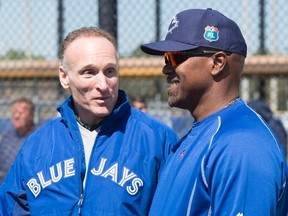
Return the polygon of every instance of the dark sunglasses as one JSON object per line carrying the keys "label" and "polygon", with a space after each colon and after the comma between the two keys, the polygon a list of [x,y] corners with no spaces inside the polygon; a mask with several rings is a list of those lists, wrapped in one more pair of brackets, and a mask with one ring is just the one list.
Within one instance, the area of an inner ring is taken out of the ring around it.
{"label": "dark sunglasses", "polygon": [[[188,58],[198,56],[207,56],[212,55],[220,51],[218,50],[190,50],[190,51],[172,52],[167,52],[164,54],[165,60],[165,64],[169,64],[174,67],[181,64],[182,63],[188,59]],[[226,55],[231,55],[231,53],[229,52],[225,52]]]}

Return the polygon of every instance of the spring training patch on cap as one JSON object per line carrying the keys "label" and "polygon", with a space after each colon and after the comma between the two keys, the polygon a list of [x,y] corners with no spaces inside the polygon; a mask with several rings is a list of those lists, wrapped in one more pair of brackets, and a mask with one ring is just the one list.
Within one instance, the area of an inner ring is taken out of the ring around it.
{"label": "spring training patch on cap", "polygon": [[217,41],[219,38],[219,31],[217,27],[211,26],[206,26],[205,29],[204,35],[203,35],[205,39],[209,41],[210,42]]}

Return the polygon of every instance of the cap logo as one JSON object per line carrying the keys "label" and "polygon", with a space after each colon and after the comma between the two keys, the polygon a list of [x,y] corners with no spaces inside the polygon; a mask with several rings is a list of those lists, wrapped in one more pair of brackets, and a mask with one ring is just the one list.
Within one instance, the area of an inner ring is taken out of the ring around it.
{"label": "cap logo", "polygon": [[205,30],[203,37],[204,35],[204,39],[208,40],[209,42],[216,41],[219,39],[219,31],[217,27],[211,26],[207,26],[206,25]]}
{"label": "cap logo", "polygon": [[172,30],[173,30],[178,27],[179,21],[178,21],[176,16],[174,16],[171,22],[170,26],[172,26],[168,29],[168,33],[171,33],[172,35]]}

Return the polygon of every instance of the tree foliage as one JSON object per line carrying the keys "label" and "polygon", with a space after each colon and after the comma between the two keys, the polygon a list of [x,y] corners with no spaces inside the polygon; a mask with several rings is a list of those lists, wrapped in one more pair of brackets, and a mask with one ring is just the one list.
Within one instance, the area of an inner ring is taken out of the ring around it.
{"label": "tree foliage", "polygon": [[0,59],[3,60],[25,60],[30,59],[37,60],[42,60],[45,59],[41,56],[36,56],[32,55],[29,59],[29,57],[28,58],[24,51],[14,50],[10,50],[8,51],[4,54],[5,55],[0,56]]}

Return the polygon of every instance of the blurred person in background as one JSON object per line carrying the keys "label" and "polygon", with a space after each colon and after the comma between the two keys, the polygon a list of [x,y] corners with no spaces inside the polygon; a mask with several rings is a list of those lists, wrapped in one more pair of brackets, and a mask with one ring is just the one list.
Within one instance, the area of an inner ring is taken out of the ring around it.
{"label": "blurred person in background", "polygon": [[12,164],[15,159],[18,152],[25,140],[28,135],[35,130],[34,115],[34,105],[32,101],[28,99],[24,98],[20,98],[13,101],[11,107],[12,117],[11,115],[12,126],[9,130],[4,132],[0,138],[0,151],[1,155],[0,160],[0,184],[1,184],[8,172]]}
{"label": "blurred person in background", "polygon": [[62,88],[70,90],[71,95],[57,108],[61,116],[48,122],[27,139],[16,159],[6,179],[0,187],[0,193],[3,215],[22,215],[26,214],[39,215],[147,215],[149,210],[162,168],[171,149],[178,140],[176,134],[166,125],[131,106],[124,91],[119,89],[118,57],[116,41],[111,35],[100,29],[92,27],[84,27],[70,33],[64,40],[61,51],[61,64],[59,68],[59,77]]}
{"label": "blurred person in background", "polygon": [[146,53],[154,55],[163,55],[165,59],[165,65],[162,72],[167,76],[168,86],[167,90],[169,106],[188,110],[195,120],[191,129],[180,141],[170,154],[160,177],[149,214],[150,216],[183,215],[201,216],[214,215],[249,216],[253,215],[270,216],[287,216],[288,202],[287,180],[288,176],[286,160],[282,149],[274,134],[264,121],[239,97],[239,91],[247,50],[246,42],[237,24],[219,12],[208,8],[207,10],[197,9],[191,9],[183,11],[174,16],[170,24],[165,40],[142,45],[141,49]]}
{"label": "blurred person in background", "polygon": [[141,111],[146,113],[147,112],[147,108],[146,101],[144,97],[137,97],[133,96],[132,98],[131,96],[131,105],[137,109],[141,110]]}
{"label": "blurred person in background", "polygon": [[287,154],[287,133],[285,128],[280,119],[277,118],[272,111],[268,105],[261,99],[251,99],[247,104],[257,112],[268,124],[275,134],[283,149],[286,158]]}

